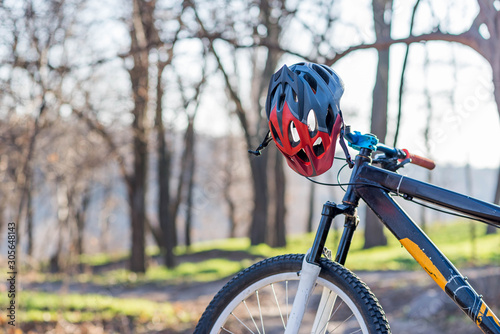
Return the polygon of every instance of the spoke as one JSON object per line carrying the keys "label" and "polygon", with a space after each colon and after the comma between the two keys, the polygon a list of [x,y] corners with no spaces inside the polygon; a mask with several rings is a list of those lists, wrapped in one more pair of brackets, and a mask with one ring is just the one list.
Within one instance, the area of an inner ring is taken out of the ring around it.
{"label": "spoke", "polygon": [[289,314],[289,310],[288,293],[288,281],[289,280],[285,281],[286,298],[286,302],[287,308],[286,306],[287,314],[287,322],[288,324]]}
{"label": "spoke", "polygon": [[362,330],[361,328],[353,332],[349,333],[350,334],[360,333]]}
{"label": "spoke", "polygon": [[329,317],[329,322],[332,319],[342,305],[343,305],[344,302],[341,298],[341,303],[339,305],[332,314],[330,318]]}
{"label": "spoke", "polygon": [[261,308],[259,295],[258,290],[255,292],[256,294],[258,305],[259,310],[260,318],[261,321],[263,334],[265,334],[265,330],[264,325],[263,316]]}
{"label": "spoke", "polygon": [[260,334],[260,331],[255,321],[253,316],[250,311],[246,303],[246,300],[243,301],[243,302],[247,310],[248,314],[249,314],[254,325],[258,333]]}
{"label": "spoke", "polygon": [[286,327],[282,312],[280,307],[276,293],[274,287],[274,283],[272,283],[271,286],[271,288],[273,292],[274,298],[276,302],[279,312],[283,325],[283,328],[286,329]]}
{"label": "spoke", "polygon": [[[352,314],[347,318],[335,328],[334,329],[332,332],[334,331],[345,323],[351,318],[352,318],[354,314]],[[357,332],[360,330],[356,331]]]}
{"label": "spoke", "polygon": [[250,328],[243,323],[243,321],[242,321],[235,315],[233,315],[235,314],[231,312],[230,314],[239,321],[241,325],[242,324],[247,330],[253,334],[255,334]]}
{"label": "spoke", "polygon": [[[344,302],[341,298],[341,302],[340,303],[335,310],[336,311],[333,311],[330,317],[324,326],[323,325],[322,331],[318,332],[320,333],[325,331],[328,324],[332,319],[335,315],[341,306],[342,306]],[[352,315],[349,317],[343,322],[333,330],[330,332],[333,332],[350,318],[352,317]],[[333,309],[333,306],[332,307]]]}
{"label": "spoke", "polygon": [[233,334],[234,334],[234,333],[230,331],[223,327],[221,327],[221,329],[228,333]]}

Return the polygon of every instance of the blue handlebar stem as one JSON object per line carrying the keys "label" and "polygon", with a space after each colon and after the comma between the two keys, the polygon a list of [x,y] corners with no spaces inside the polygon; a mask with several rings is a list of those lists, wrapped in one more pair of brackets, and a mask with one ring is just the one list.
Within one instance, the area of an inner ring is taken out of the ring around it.
{"label": "blue handlebar stem", "polygon": [[353,132],[347,132],[344,136],[348,142],[349,146],[356,150],[360,151],[362,148],[366,148],[376,152],[377,146],[379,142],[377,137],[372,134],[362,134],[357,131]]}

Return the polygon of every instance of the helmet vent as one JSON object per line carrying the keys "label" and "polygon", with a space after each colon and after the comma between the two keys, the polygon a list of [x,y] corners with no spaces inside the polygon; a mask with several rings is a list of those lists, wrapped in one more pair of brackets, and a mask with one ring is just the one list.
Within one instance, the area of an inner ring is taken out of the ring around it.
{"label": "helmet vent", "polygon": [[331,105],[328,105],[326,119],[325,121],[327,129],[329,135],[331,135],[333,129],[334,121],[334,114]]}
{"label": "helmet vent", "polygon": [[296,147],[300,142],[300,137],[296,127],[293,121],[290,122],[290,123],[288,135],[289,135],[289,140],[292,147]]}
{"label": "helmet vent", "polygon": [[286,95],[283,93],[281,94],[280,95],[278,99],[278,110],[281,111],[283,110],[283,107],[285,100]]}
{"label": "helmet vent", "polygon": [[296,102],[294,103],[298,103],[298,96],[294,90],[292,90],[293,100]]}
{"label": "helmet vent", "polygon": [[311,109],[308,114],[307,119],[307,124],[310,136],[313,137],[317,134],[318,128],[318,124],[317,120],[316,115],[313,109]]}
{"label": "helmet vent", "polygon": [[303,150],[305,149],[302,149],[296,154],[299,159],[306,163],[310,162],[309,161],[309,159],[305,151]]}
{"label": "helmet vent", "polygon": [[327,73],[325,73],[325,70],[320,66],[315,64],[312,66],[315,71],[320,75],[327,85],[329,82],[329,77]]}
{"label": "helmet vent", "polygon": [[324,65],[320,66],[327,71],[330,75],[334,75],[334,73],[330,67]]}
{"label": "helmet vent", "polygon": [[323,144],[322,139],[323,138],[319,137],[318,138],[313,145],[313,150],[314,154],[318,157],[324,153],[325,151],[324,145]]}
{"label": "helmet vent", "polygon": [[273,124],[270,122],[272,134],[274,139],[278,142],[278,144],[282,145],[280,138]]}
{"label": "helmet vent", "polygon": [[309,73],[305,73],[304,76],[304,78],[307,82],[313,91],[315,94],[317,90],[317,82]]}

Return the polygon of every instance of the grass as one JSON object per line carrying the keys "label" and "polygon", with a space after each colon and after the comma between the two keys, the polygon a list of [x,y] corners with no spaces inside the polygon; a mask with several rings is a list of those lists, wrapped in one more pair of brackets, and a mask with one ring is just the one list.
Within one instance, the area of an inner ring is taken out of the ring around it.
{"label": "grass", "polygon": [[[111,270],[96,274],[86,273],[75,275],[72,279],[81,283],[89,283],[106,286],[114,286],[118,284],[131,285],[138,285],[150,283],[160,284],[170,284],[189,283],[213,281],[230,276],[243,269],[260,259],[290,253],[305,253],[311,246],[315,234],[302,234],[288,237],[286,248],[272,248],[266,245],[251,246],[248,238],[239,238],[197,243],[190,248],[180,247],[176,249],[176,255],[197,255],[202,259],[198,262],[182,262],[174,269],[167,269],[160,265],[150,265],[146,273],[138,275],[130,272],[124,268]],[[500,234],[485,235],[486,226],[481,223],[462,222],[457,223],[433,224],[425,231],[446,256],[459,268],[467,266],[500,265]],[[355,233],[350,252],[347,259],[346,266],[353,271],[368,270],[416,270],[420,267],[392,235],[387,235],[388,245],[369,249],[362,249],[363,243],[363,234],[360,230]],[[88,265],[102,265],[126,259],[126,254],[104,255],[99,254],[94,256],[86,256],[83,261]],[[67,280],[67,276],[59,274],[38,274],[38,281],[56,281]],[[331,232],[326,246],[335,251],[341,231]],[[247,258],[240,260],[231,259],[229,255],[232,251],[247,254]],[[226,252],[227,256],[221,256],[213,259],[213,253],[205,253],[216,250]],[[158,252],[155,248],[148,250],[148,256],[158,256]],[[476,238],[475,242],[471,242],[471,226],[474,226]]]}
{"label": "grass", "polygon": [[[500,234],[485,235],[486,226],[476,222],[462,222],[452,223],[435,223],[426,229],[426,233],[446,256],[458,267],[493,265],[500,265]],[[355,271],[366,270],[418,270],[420,267],[401,245],[397,239],[388,232],[387,235],[388,245],[363,250],[363,231],[357,231],[353,240],[346,264],[348,268]],[[219,241],[205,242],[194,247],[190,252],[199,252],[216,248],[225,250],[240,251],[246,251],[250,254],[264,257],[269,257],[289,253],[304,253],[311,247],[314,237],[314,233],[288,237],[286,248],[272,248],[266,245],[250,246],[248,239],[234,239]],[[334,251],[339,238],[340,232],[330,233],[330,237],[327,241],[327,246]],[[471,226],[473,226],[476,241],[471,241]]]}
{"label": "grass", "polygon": [[[288,253],[305,253],[311,246],[315,234],[306,234],[288,237],[287,246],[283,248],[272,248],[266,245],[251,246],[247,238],[230,239],[198,243],[188,249],[181,247],[176,248],[176,254],[180,256],[187,254],[199,254],[214,250],[230,252],[245,252],[249,258],[237,261],[226,258],[208,258],[200,262],[183,262],[174,269],[167,270],[162,266],[154,265],[150,267],[144,275],[137,275],[124,269],[111,270],[101,274],[81,274],[77,276],[78,281],[104,285],[159,283],[177,284],[182,282],[187,283],[212,281],[229,276],[247,267],[257,260]],[[500,234],[485,235],[486,226],[479,223],[459,222],[460,223],[432,224],[426,232],[443,253],[458,267],[471,266],[500,265]],[[388,245],[363,250],[363,231],[357,231],[354,237],[349,255],[345,266],[354,271],[367,270],[416,270],[420,267],[392,235],[387,235]],[[339,238],[340,231],[332,232],[327,242],[327,246],[334,251]],[[89,257],[86,262],[104,264],[102,255],[98,255],[95,259]],[[471,226],[474,226],[476,238],[474,242],[471,241]],[[148,250],[150,256],[158,255],[156,250]],[[113,257],[121,259],[122,255]]]}
{"label": "grass", "polygon": [[[161,285],[212,281],[227,277],[248,266],[259,259],[289,253],[305,253],[310,247],[314,238],[313,234],[290,236],[286,248],[272,248],[266,245],[251,246],[248,239],[244,238],[199,243],[188,249],[179,246],[176,251],[177,255],[198,255],[200,262],[183,262],[174,269],[168,270],[159,265],[151,265],[145,274],[139,275],[130,272],[125,269],[110,270],[99,274],[81,274],[72,276],[72,280],[83,283],[89,283],[107,286],[153,284]],[[55,294],[28,291],[21,292],[19,302],[19,321],[24,322],[49,322],[63,319],[74,324],[87,321],[109,321],[119,316],[127,317],[140,324],[155,322],[167,327],[196,321],[197,314],[179,308],[168,303],[157,303],[143,299],[125,299],[99,295]],[[485,235],[485,226],[481,224],[472,225],[467,222],[448,224],[434,224],[428,228],[427,233],[449,259],[459,268],[467,266],[500,265],[500,234]],[[355,234],[346,265],[353,271],[370,270],[415,270],[420,268],[396,239],[388,234],[389,245],[363,250],[362,230]],[[125,254],[88,256],[84,260],[85,264],[102,265],[125,259]],[[227,254],[233,252],[246,253],[249,257],[237,260],[224,257],[210,258],[214,250]],[[39,274],[39,281],[47,281],[68,280],[63,275]],[[334,251],[340,232],[336,231],[330,235],[326,245]],[[8,302],[6,294],[0,294],[0,305],[4,305]],[[471,226],[476,226],[474,230],[476,237],[475,242],[471,241]],[[151,256],[158,256],[156,249],[150,249],[147,253]]]}
{"label": "grass", "polygon": [[[456,267],[465,267],[491,265],[500,265],[500,234],[485,235],[486,226],[479,223],[459,222],[460,223],[437,224],[431,225],[425,232],[437,246]],[[392,235],[388,235],[388,246],[371,248],[366,250],[362,249],[362,240],[358,237],[353,244],[352,250],[349,254],[346,266],[353,270],[416,270],[421,268],[401,245]],[[473,243],[471,239],[471,226],[475,226],[474,228],[476,237]]]}
{"label": "grass", "polygon": [[122,284],[133,285],[137,285],[150,283],[165,284],[163,283],[173,284],[203,282],[214,281],[231,275],[247,267],[253,263],[249,260],[233,261],[219,258],[217,259],[208,259],[204,261],[195,263],[188,262],[180,264],[174,269],[167,269],[162,266],[150,266],[145,274],[138,274],[132,273],[126,269],[118,269],[109,271],[102,274],[81,274],[77,276],[80,283],[92,283],[105,286]]}
{"label": "grass", "polygon": [[[159,303],[139,298],[116,298],[109,296],[90,294],[83,295],[77,294],[56,294],[30,291],[21,293],[18,302],[19,306],[17,320],[22,323],[29,322],[55,322],[63,319],[72,323],[79,323],[87,321],[109,321],[121,316],[127,317],[139,324],[144,324],[152,322],[160,323],[165,327],[179,326],[183,323],[191,323],[197,320],[198,314],[193,314],[185,310],[180,310],[171,304],[166,302]],[[6,294],[0,294],[0,304],[5,306],[8,302]]]}

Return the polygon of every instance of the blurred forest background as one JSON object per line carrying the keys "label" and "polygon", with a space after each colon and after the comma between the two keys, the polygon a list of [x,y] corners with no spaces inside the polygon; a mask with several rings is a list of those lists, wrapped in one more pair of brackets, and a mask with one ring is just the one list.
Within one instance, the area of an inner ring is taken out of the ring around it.
{"label": "blurred forest background", "polygon": [[[341,200],[341,190],[322,190],[287,170],[280,153],[273,146],[257,159],[246,152],[256,148],[268,130],[263,108],[269,77],[283,65],[305,60],[331,65],[346,82],[346,92],[341,103],[346,121],[359,131],[375,133],[383,143],[398,145],[435,159],[438,164],[462,168],[442,167],[434,177],[420,171],[419,177],[452,188],[489,201],[499,202],[498,169],[500,165],[498,119],[500,104],[500,0],[452,1],[419,0],[415,1],[277,0],[130,0],[1,0],[0,7],[0,247],[6,247],[6,222],[17,222],[19,262],[34,267],[43,260],[53,272],[64,270],[83,254],[129,250],[128,266],[132,272],[145,272],[148,265],[146,246],[157,245],[164,265],[169,268],[176,267],[175,247],[203,240],[247,236],[253,245],[265,243],[273,247],[284,247],[288,233],[301,233],[314,228],[323,200]],[[365,248],[386,243],[380,224],[366,213]],[[336,160],[334,171],[322,178],[332,182],[343,162]],[[486,168],[487,179],[474,178],[478,168]],[[421,213],[422,221],[432,221],[430,214]]]}

